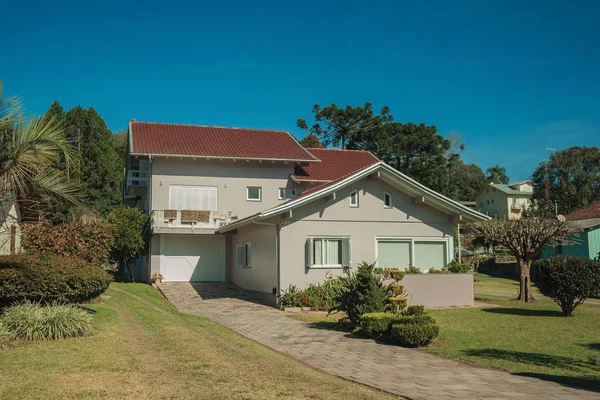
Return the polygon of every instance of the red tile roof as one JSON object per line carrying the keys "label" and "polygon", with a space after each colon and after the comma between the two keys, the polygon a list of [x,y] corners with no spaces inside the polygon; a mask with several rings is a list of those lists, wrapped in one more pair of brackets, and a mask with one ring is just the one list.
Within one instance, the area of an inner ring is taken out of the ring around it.
{"label": "red tile roof", "polygon": [[582,220],[596,218],[600,218],[600,202],[598,202],[589,206],[573,212],[565,216],[568,221]]}
{"label": "red tile roof", "polygon": [[159,123],[139,122],[131,121],[132,154],[171,155],[253,159],[272,160],[284,160],[310,162],[319,161],[307,151],[287,132],[283,131],[186,125]]}
{"label": "red tile roof", "polygon": [[299,181],[312,181],[327,182],[338,179],[340,177],[345,176],[369,166],[377,163],[379,160],[369,152],[360,150],[321,149],[309,148],[308,151],[322,161],[319,163],[314,163],[303,166],[299,165],[295,166],[295,179]]}

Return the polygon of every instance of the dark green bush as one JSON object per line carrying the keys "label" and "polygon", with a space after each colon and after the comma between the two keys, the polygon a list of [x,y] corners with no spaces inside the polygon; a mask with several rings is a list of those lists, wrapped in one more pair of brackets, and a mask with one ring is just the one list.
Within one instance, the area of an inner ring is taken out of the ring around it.
{"label": "dark green bush", "polygon": [[412,305],[410,306],[409,306],[404,310],[402,314],[410,316],[411,315],[425,315],[425,310],[423,305]]}
{"label": "dark green bush", "polygon": [[79,303],[88,301],[98,296],[106,290],[112,280],[112,276],[103,269],[101,265],[88,263],[78,259],[62,257],[7,256],[9,257],[0,257],[0,306],[6,306],[16,302],[27,300],[36,302],[47,303],[59,302],[64,303]]}
{"label": "dark green bush", "polygon": [[447,269],[452,273],[468,273],[471,269],[469,265],[460,263],[455,259],[453,259],[450,264],[451,265]]}
{"label": "dark green bush", "polygon": [[600,262],[583,257],[567,256],[559,256],[539,260],[534,263],[532,269],[532,279],[536,286],[542,294],[553,299],[561,308],[565,316],[570,316],[575,308],[584,302],[588,297],[600,295]]}
{"label": "dark green bush", "polygon": [[411,323],[407,324],[393,324],[391,327],[391,335],[398,341],[400,345],[408,347],[417,347],[424,346],[432,342],[439,334],[439,327],[434,324],[414,324]]}
{"label": "dark green bush", "polygon": [[375,264],[369,264],[363,261],[359,266],[357,272],[344,277],[340,277],[340,289],[339,293],[335,298],[336,306],[330,311],[337,311],[344,312],[347,316],[349,325],[353,328],[358,326],[361,315],[374,312],[384,312],[387,300],[389,296],[387,288],[384,287],[380,279],[374,272]]}
{"label": "dark green bush", "polygon": [[91,330],[91,315],[81,308],[73,305],[41,305],[37,303],[27,302],[23,302],[6,308],[0,318],[1,324],[8,333],[11,340],[46,340],[70,338],[82,336]]}
{"label": "dark green bush", "polygon": [[374,313],[370,313],[364,314],[360,317],[360,321],[359,326],[362,332],[368,336],[374,338],[376,338],[388,332],[393,319],[396,317],[396,314],[388,312],[376,312]]}

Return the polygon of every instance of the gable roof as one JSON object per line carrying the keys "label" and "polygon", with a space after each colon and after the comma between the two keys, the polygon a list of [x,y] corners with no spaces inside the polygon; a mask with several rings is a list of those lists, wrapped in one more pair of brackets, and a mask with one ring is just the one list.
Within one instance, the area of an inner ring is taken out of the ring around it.
{"label": "gable roof", "polygon": [[293,178],[296,181],[303,182],[329,182],[379,162],[379,160],[368,151],[360,150],[343,150],[339,149],[307,148],[309,152],[321,161],[320,163],[314,163],[302,165],[296,165]]}
{"label": "gable roof", "polygon": [[380,178],[412,196],[424,196],[426,204],[449,214],[459,214],[466,217],[466,221],[485,221],[491,218],[444,196],[430,189],[396,170],[383,162],[379,162],[332,181],[307,190],[296,197],[281,204],[224,226],[218,229],[218,233],[224,233],[254,222],[281,214],[299,207],[303,205],[324,197],[373,174],[377,174]]}
{"label": "gable roof", "polygon": [[585,220],[595,218],[600,218],[600,202],[593,204],[573,212],[567,215],[566,216],[567,221]]}
{"label": "gable roof", "polygon": [[130,153],[134,155],[167,155],[190,157],[203,157],[237,159],[252,159],[278,161],[287,161],[308,163],[320,161],[301,146],[293,136],[286,131],[189,125],[143,122],[131,121],[129,125],[130,141]]}

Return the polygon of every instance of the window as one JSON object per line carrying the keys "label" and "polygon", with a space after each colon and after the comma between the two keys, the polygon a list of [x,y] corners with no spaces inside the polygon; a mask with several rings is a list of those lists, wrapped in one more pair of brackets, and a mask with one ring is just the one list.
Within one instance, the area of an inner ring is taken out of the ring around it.
{"label": "window", "polygon": [[494,204],[494,199],[493,200],[492,198],[491,203]]}
{"label": "window", "polygon": [[279,200],[284,199],[285,199],[286,189],[284,188],[279,188],[278,197]]}
{"label": "window", "polygon": [[261,201],[262,197],[262,188],[260,187],[249,187],[251,186],[247,187],[247,200],[250,201]]}
{"label": "window", "polygon": [[447,266],[449,258],[450,250],[449,238],[430,239],[426,238],[381,238],[377,240],[377,265],[384,268],[389,267],[404,270],[410,265],[418,267],[422,270],[427,270],[431,268],[439,269]]}
{"label": "window", "polygon": [[295,197],[297,194],[297,189],[290,189],[290,197]]}
{"label": "window", "polygon": [[384,207],[387,208],[392,208],[392,196],[388,192],[384,192]]}
{"label": "window", "polygon": [[482,199],[480,202],[480,207],[483,207],[484,203],[484,202]]}
{"label": "window", "polygon": [[185,186],[171,185],[169,188],[169,209],[176,210],[204,210],[217,211],[217,187],[209,186]]}
{"label": "window", "polygon": [[249,242],[236,245],[236,267],[251,267],[251,243]]}
{"label": "window", "polygon": [[307,241],[307,263],[309,268],[321,268],[350,267],[350,257],[351,253],[350,246],[351,245],[350,238],[346,237],[309,237]]}
{"label": "window", "polygon": [[487,202],[488,206],[490,203],[490,201],[488,199]]}
{"label": "window", "polygon": [[351,192],[349,197],[350,201],[350,207],[358,207],[358,190],[357,192],[356,190]]}

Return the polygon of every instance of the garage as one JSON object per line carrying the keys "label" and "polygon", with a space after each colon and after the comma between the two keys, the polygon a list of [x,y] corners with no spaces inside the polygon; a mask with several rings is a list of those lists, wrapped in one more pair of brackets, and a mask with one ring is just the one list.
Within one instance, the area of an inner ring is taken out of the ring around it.
{"label": "garage", "polygon": [[161,241],[164,251],[161,251],[162,256],[161,265],[161,272],[165,281],[225,281],[225,238],[221,236],[197,235],[162,235]]}

